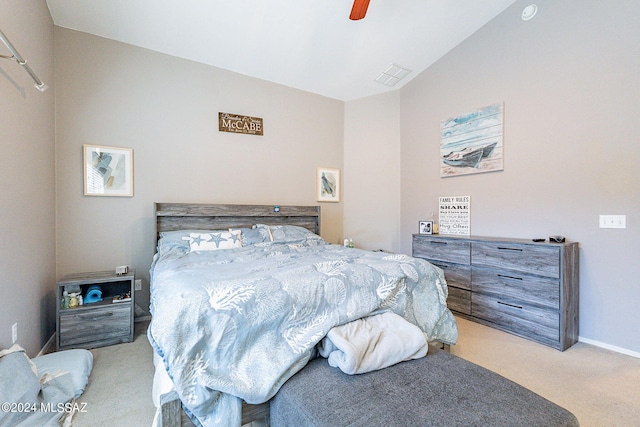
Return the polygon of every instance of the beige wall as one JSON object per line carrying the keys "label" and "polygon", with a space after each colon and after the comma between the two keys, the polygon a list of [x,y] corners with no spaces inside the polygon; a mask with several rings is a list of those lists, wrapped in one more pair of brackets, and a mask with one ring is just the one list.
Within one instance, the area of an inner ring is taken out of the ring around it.
{"label": "beige wall", "polygon": [[[44,94],[36,90],[30,77],[16,62],[0,59],[0,180],[2,187],[0,198],[0,310],[0,349],[9,347],[12,343],[11,326],[18,323],[18,343],[33,357],[53,333],[55,268],[55,228],[54,123],[53,40],[53,25],[45,0],[30,0],[16,1],[0,0],[0,28],[34,71],[50,87]],[[0,42],[0,55],[10,55],[4,44]]]}
{"label": "beige wall", "polygon": [[[571,0],[562,1],[538,0],[539,13],[532,21],[523,22],[519,14],[530,1],[519,1],[452,51],[401,90],[402,172],[401,236],[403,252],[410,253],[411,234],[417,232],[416,223],[437,207],[438,196],[471,195],[471,234],[531,238],[560,234],[580,243],[580,339],[640,354],[640,262],[640,128],[637,123],[640,112],[640,2],[630,0],[611,2]],[[504,171],[442,179],[439,175],[439,121],[504,100]],[[627,226],[624,230],[598,229],[599,214],[626,214]]]}
{"label": "beige wall", "polygon": [[[143,291],[136,294],[140,306],[147,311],[149,302],[148,273],[155,247],[153,202],[198,202],[247,204],[316,205],[316,167],[343,168],[344,103],[335,100],[83,33],[55,27],[57,139],[57,208],[58,212],[57,277],[71,272],[107,269],[126,264],[136,268],[143,281]],[[82,166],[82,144],[93,144],[133,148],[135,168],[135,197],[83,197]],[[218,132],[217,112],[229,112],[264,118],[264,137]],[[342,240],[342,203],[322,203],[322,236],[333,243]]]}
{"label": "beige wall", "polygon": [[[436,209],[438,196],[463,194],[472,196],[472,233],[529,238],[561,233],[581,244],[581,339],[629,352],[640,353],[639,271],[640,235],[638,228],[640,174],[638,114],[640,110],[640,32],[635,19],[640,13],[639,2],[538,1],[541,10],[535,19],[525,23],[518,18],[527,1],[516,3],[400,91],[344,103],[70,30],[54,29],[44,0],[1,1],[0,26],[51,89],[43,94],[34,90],[28,77],[15,63],[0,60],[0,147],[2,180],[0,258],[0,348],[11,345],[11,324],[19,323],[19,342],[33,355],[53,332],[55,305],[53,291],[56,278],[73,271],[104,269],[127,263],[138,269],[145,284],[138,301],[145,310],[148,304],[148,271],[154,247],[153,201],[289,204],[315,204],[315,167],[341,168],[343,173],[343,203],[323,203],[323,236],[334,243],[350,235],[360,247],[410,252],[410,237],[417,229],[417,222]],[[505,171],[487,174],[441,179],[438,170],[439,121],[499,101],[505,101]],[[95,198],[82,196],[81,146],[86,143],[134,148],[135,198]],[[224,134],[217,131],[216,117],[218,110],[264,117],[265,137]],[[602,230],[597,227],[598,214],[627,214],[627,230]],[[54,155],[54,92],[57,112]]]}
{"label": "beige wall", "polygon": [[356,247],[373,250],[380,249],[395,252],[399,251],[400,197],[400,130],[399,125],[400,99],[398,90],[345,103],[344,172],[344,236],[353,239]]}

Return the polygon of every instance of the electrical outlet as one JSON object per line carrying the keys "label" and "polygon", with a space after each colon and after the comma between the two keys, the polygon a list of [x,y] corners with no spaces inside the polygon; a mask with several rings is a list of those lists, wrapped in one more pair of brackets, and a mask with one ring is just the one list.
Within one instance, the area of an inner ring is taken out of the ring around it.
{"label": "electrical outlet", "polygon": [[618,228],[622,229],[626,228],[626,215],[599,215],[599,228]]}
{"label": "electrical outlet", "polygon": [[18,324],[16,323],[15,322],[12,326],[12,344],[16,343],[18,339]]}
{"label": "electrical outlet", "polygon": [[142,290],[142,280],[140,279],[138,279],[134,281],[134,283],[135,291],[139,291]]}

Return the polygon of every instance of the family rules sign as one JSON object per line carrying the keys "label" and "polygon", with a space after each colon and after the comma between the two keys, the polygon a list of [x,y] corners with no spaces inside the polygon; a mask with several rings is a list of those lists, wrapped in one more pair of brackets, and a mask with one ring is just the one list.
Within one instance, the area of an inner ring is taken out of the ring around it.
{"label": "family rules sign", "polygon": [[440,234],[459,235],[470,235],[470,196],[450,196],[439,198],[439,210]]}

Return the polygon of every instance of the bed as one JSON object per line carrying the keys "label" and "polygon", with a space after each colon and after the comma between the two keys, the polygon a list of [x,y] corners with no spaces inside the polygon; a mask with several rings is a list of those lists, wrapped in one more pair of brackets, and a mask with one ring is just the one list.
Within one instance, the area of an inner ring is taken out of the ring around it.
{"label": "bed", "polygon": [[165,419],[179,415],[179,404],[191,421],[202,426],[239,425],[268,416],[268,402],[285,382],[318,355],[318,347],[332,330],[379,315],[390,314],[418,327],[426,341],[455,344],[457,337],[455,319],[446,307],[447,289],[442,271],[425,261],[404,255],[368,251],[329,244],[320,237],[320,208],[316,206],[287,206],[156,203],[157,251],[150,270],[152,319],[148,332],[158,372],[171,382],[171,390],[154,391],[163,425],[181,425],[179,421]]}

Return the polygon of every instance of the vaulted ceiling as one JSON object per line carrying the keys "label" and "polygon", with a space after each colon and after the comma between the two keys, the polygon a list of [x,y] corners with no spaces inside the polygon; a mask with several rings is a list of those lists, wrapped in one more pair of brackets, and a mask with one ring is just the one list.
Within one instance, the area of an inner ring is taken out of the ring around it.
{"label": "vaulted ceiling", "polygon": [[[516,1],[513,0],[371,0],[365,18],[356,22],[349,19],[353,0],[47,0],[54,23],[59,26],[88,33],[243,74],[344,101],[351,100],[397,89],[413,78]],[[410,70],[409,74],[394,86],[390,87],[374,80],[391,64]]]}

